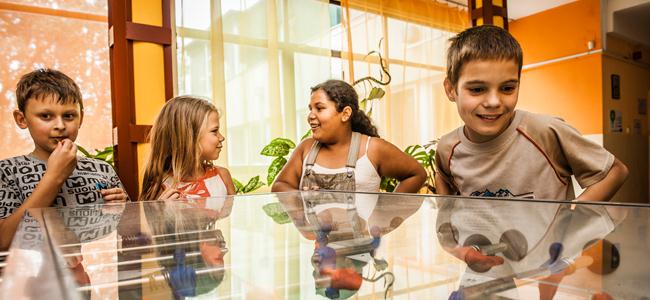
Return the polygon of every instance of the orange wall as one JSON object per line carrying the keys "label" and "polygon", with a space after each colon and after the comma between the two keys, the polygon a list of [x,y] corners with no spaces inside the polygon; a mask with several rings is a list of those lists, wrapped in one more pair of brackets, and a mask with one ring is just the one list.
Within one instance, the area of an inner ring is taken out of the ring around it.
{"label": "orange wall", "polygon": [[[598,53],[588,55],[531,68],[523,71],[518,108],[562,117],[583,134],[602,134],[602,55]],[[509,24],[511,32],[522,46],[524,53],[524,66],[549,60],[587,52],[587,41],[595,39],[595,49],[601,49],[600,29],[599,0],[581,0],[514,21]]]}
{"label": "orange wall", "polygon": [[566,121],[585,135],[590,134],[603,134],[602,115],[602,58],[600,54],[593,54],[532,69],[522,72],[518,108],[530,111],[562,117]]}
{"label": "orange wall", "polygon": [[599,0],[580,0],[575,2],[561,6],[513,21],[509,23],[509,30],[521,44],[524,51],[524,65],[561,57],[581,53],[587,51],[587,43],[590,39],[595,41],[595,49],[602,49],[600,33],[600,9]]}

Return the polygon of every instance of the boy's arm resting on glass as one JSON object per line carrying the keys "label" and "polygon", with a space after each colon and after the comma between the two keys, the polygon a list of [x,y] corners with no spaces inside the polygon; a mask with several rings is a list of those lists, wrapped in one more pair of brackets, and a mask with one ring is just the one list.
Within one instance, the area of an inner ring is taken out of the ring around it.
{"label": "boy's arm resting on glass", "polygon": [[398,179],[399,183],[393,192],[410,193],[416,193],[421,189],[425,182],[427,177],[427,173],[415,159],[408,155],[392,144],[380,138],[376,138],[372,140],[376,146],[369,150],[369,158],[377,164],[377,171],[380,176],[388,177]]}
{"label": "boy's arm resting on glass", "polygon": [[456,194],[446,181],[443,179],[439,172],[436,172],[435,177],[435,181],[436,193],[440,195],[454,195]]}
{"label": "boy's arm resting on glass", "polygon": [[48,207],[51,206],[59,190],[65,181],[76,167],[76,158],[77,148],[72,141],[66,139],[58,144],[48,159],[47,164],[47,170],[31,195],[8,217],[0,221],[0,250],[6,251],[10,246],[20,221],[27,209],[32,208]]}
{"label": "boy's arm resting on glass", "polygon": [[625,181],[629,173],[628,168],[619,159],[615,158],[614,162],[605,177],[599,181],[587,187],[575,200],[592,201],[609,201],[616,193]]}

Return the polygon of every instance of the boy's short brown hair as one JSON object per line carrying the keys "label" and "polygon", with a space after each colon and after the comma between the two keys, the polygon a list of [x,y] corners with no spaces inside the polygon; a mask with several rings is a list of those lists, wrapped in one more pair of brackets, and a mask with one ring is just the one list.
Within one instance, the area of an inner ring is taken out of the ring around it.
{"label": "boy's short brown hair", "polygon": [[500,60],[515,60],[518,66],[520,77],[523,60],[523,52],[520,45],[514,37],[506,30],[496,26],[490,25],[481,26],[469,28],[453,37],[449,40],[451,44],[448,49],[447,58],[447,77],[451,84],[455,87],[460,77],[460,72],[464,64],[470,61],[477,60],[495,59]]}
{"label": "boy's short brown hair", "polygon": [[81,112],[83,109],[83,104],[80,90],[76,83],[69,77],[60,71],[51,69],[38,69],[22,76],[17,85],[16,90],[16,95],[18,108],[21,112],[25,111],[27,101],[32,98],[37,99],[42,99],[48,96],[53,96],[58,103],[79,103]]}

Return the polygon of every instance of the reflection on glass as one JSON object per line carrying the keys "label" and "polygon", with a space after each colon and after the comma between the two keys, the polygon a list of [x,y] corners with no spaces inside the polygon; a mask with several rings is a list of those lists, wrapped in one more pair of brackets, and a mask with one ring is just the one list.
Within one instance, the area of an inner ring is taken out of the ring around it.
{"label": "reflection on glass", "polygon": [[[387,297],[396,277],[388,269],[387,261],[377,256],[377,249],[380,245],[382,237],[395,229],[421,206],[422,198],[415,198],[404,202],[397,206],[386,197],[376,194],[322,192],[303,192],[299,194],[281,195],[279,200],[296,227],[305,238],[314,241],[314,249],[311,258],[316,294],[332,299],[346,299],[355,294],[361,287],[363,281],[374,282],[384,280],[384,297]],[[362,275],[367,265],[371,266],[372,275]]]}
{"label": "reflection on glass", "polygon": [[[228,215],[233,198],[205,198],[183,202],[164,202],[151,208],[146,211],[146,216],[151,232],[154,255],[158,260],[159,267],[150,269],[142,269],[140,275],[149,277],[149,282],[154,288],[163,277],[170,289],[175,299],[179,299],[201,295],[211,292],[222,282],[225,274],[224,257],[228,251],[222,232],[215,224],[218,219]],[[224,208],[224,202],[228,199],[230,203]]]}
{"label": "reflection on glass", "polygon": [[[48,234],[59,247],[64,263],[79,291],[88,296],[92,293],[102,297],[115,292],[118,287],[121,294],[135,291],[141,288],[151,297],[165,297],[170,294],[177,298],[201,295],[212,292],[223,280],[225,274],[224,257],[229,251],[222,232],[217,225],[217,221],[229,216],[233,202],[232,197],[205,198],[168,202],[152,202],[124,205],[83,206],[46,211],[44,219],[50,229]],[[99,275],[92,276],[92,272],[98,273],[117,272],[117,279]],[[93,244],[100,245],[87,254],[83,248]],[[111,254],[109,259],[96,259],[103,253]],[[101,239],[113,233],[113,239]],[[114,259],[118,253],[122,259]],[[114,236],[116,229],[120,234]]]}
{"label": "reflection on glass", "polygon": [[517,287],[539,281],[538,291],[542,299],[551,299],[557,291],[557,284],[564,280],[564,276],[571,276],[578,269],[590,267],[597,260],[603,259],[592,254],[595,243],[611,233],[624,216],[612,217],[606,208],[599,206],[582,205],[573,207],[569,204],[545,203],[536,205],[526,202],[482,200],[474,201],[459,201],[441,198],[436,200],[438,206],[437,229],[438,239],[444,249],[467,264],[468,268],[462,278],[459,290],[451,295],[465,299],[479,299],[497,296],[520,298]]}
{"label": "reflection on glass", "polygon": [[175,297],[264,299],[383,298],[438,299],[555,299],[641,299],[650,293],[646,280],[650,274],[648,259],[650,207],[637,207],[546,202],[377,193],[349,193],[319,191],[248,195],[169,202],[147,202],[67,208],[30,209],[31,217],[23,219],[9,253],[6,265],[0,265],[4,273],[0,287],[0,298],[79,299],[88,296],[92,299],[170,299]]}

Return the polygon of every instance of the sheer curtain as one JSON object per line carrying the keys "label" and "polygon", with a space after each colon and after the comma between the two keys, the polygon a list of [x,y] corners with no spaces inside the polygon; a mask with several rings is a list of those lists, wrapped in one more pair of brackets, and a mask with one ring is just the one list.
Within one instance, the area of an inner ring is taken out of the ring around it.
{"label": "sheer curtain", "polygon": [[[306,121],[310,87],[331,78],[343,79],[349,82],[368,75],[379,77],[379,65],[376,56],[365,56],[370,51],[379,50],[387,60],[392,81],[386,88],[386,96],[373,105],[372,116],[383,137],[401,147],[411,144],[427,142],[460,125],[454,105],[447,100],[442,89],[447,39],[466,26],[466,12],[462,9],[428,0],[374,1],[343,1],[340,5],[318,0],[176,0],[176,14],[178,94],[194,94],[212,98],[221,112],[227,147],[217,163],[229,168],[233,176],[243,182],[258,174],[264,179],[271,158],[259,155],[263,147],[275,137],[286,137],[298,141],[308,128]],[[250,278],[260,278],[253,289],[237,282],[237,272],[233,271],[214,292],[220,295],[231,293],[245,295],[260,290],[271,291],[286,298],[314,298],[311,258],[314,247],[313,241],[291,237],[292,226],[270,228],[262,226],[246,213],[253,207],[244,200],[233,206],[232,217],[225,220],[222,229],[233,253],[225,257],[226,264],[236,265],[261,264]],[[432,239],[430,254],[406,258],[390,266],[398,278],[413,277],[411,281],[396,283],[394,293],[418,296],[418,287],[437,279],[427,267],[433,262],[450,259]],[[276,251],[292,259],[276,263],[243,261],[247,257],[256,257],[255,253]],[[258,233],[259,239],[254,243],[241,239],[240,230]],[[366,284],[356,295],[369,298],[377,292]],[[441,289],[434,291],[444,297],[455,287],[443,283]],[[422,226],[435,226],[435,218],[425,217]],[[360,85],[358,90],[362,97],[368,92]],[[290,285],[299,279],[303,286]]]}
{"label": "sheer curtain", "polygon": [[[367,0],[342,0],[344,25],[349,33],[344,38],[344,57],[348,59],[347,69],[353,69],[351,81],[367,75],[378,76],[380,70],[377,57],[366,57],[361,55],[373,51],[380,51],[387,62],[392,81],[389,85],[383,88],[387,93],[382,99],[373,103],[372,118],[379,127],[381,136],[402,148],[414,144],[423,144],[437,138],[461,124],[454,104],[448,101],[442,85],[445,75],[446,61],[445,54],[449,38],[468,26],[466,8],[441,2],[418,0],[403,1],[391,0],[371,1]],[[361,96],[367,93],[367,88],[360,85],[357,89]],[[381,50],[378,44],[381,39]]]}
{"label": "sheer curtain", "polygon": [[[180,0],[176,4],[178,93],[200,95],[213,99],[222,113],[222,126],[225,130],[227,151],[223,152],[218,163],[228,167],[236,178],[243,182],[256,175],[264,177],[271,159],[260,155],[261,148],[276,137],[286,137],[297,141],[308,129],[306,118],[310,87],[330,78],[342,79],[352,83],[355,79],[370,75],[379,78],[380,70],[377,57],[365,55],[371,51],[380,51],[386,60],[393,81],[384,88],[387,96],[372,104],[372,117],[382,137],[402,147],[431,140],[461,124],[453,104],[447,100],[442,87],[444,76],[447,39],[468,25],[465,8],[429,0],[389,1],[347,0],[337,4],[313,0]],[[357,89],[363,99],[370,89],[358,84]]]}
{"label": "sheer curtain", "polygon": [[298,141],[307,129],[306,110],[309,97],[309,87],[331,77],[340,77],[338,58],[331,57],[332,40],[339,40],[340,30],[331,29],[340,18],[340,10],[326,2],[319,1],[209,0],[176,1],[176,21],[178,64],[178,94],[194,94],[212,98],[222,113],[222,126],[225,130],[227,150],[218,162],[229,167],[234,177],[242,181],[256,175],[265,175],[270,159],[259,154],[263,147],[275,137],[286,137]]}

